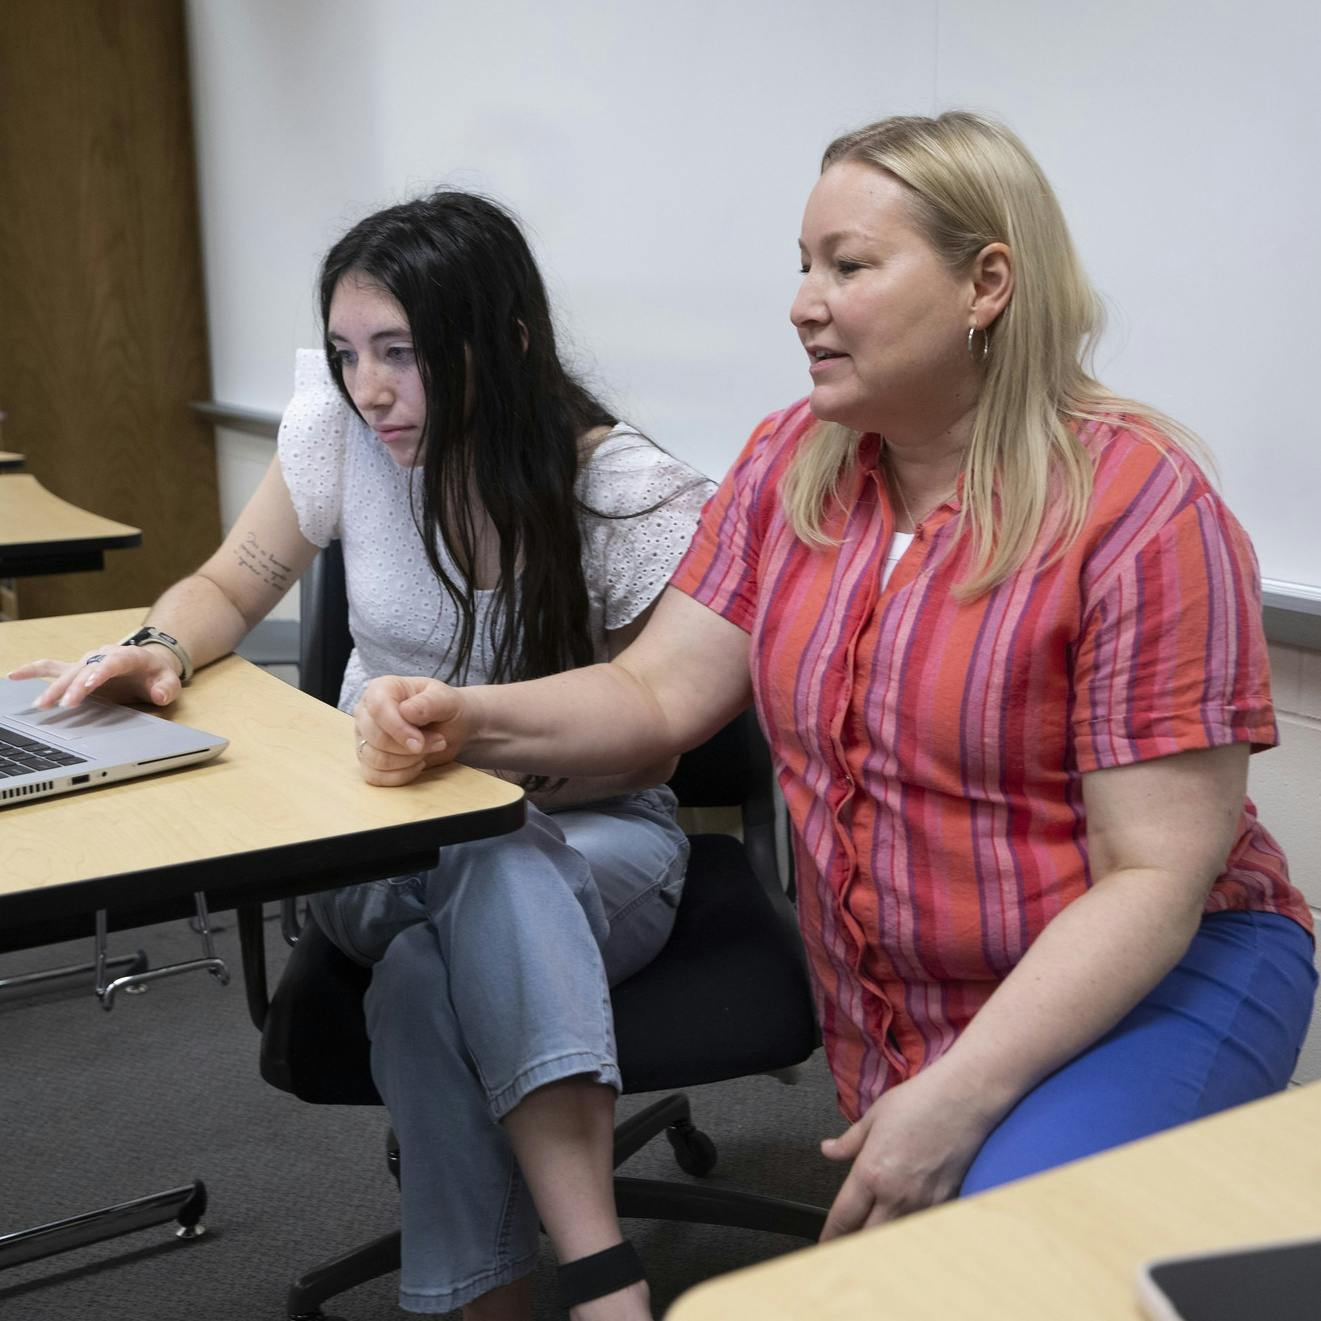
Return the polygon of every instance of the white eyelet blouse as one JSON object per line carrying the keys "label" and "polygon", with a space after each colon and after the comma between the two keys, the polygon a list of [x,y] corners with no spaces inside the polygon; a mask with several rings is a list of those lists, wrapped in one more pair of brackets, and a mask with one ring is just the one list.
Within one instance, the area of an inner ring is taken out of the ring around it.
{"label": "white eyelet blouse", "polygon": [[[412,513],[420,507],[420,471],[398,467],[335,387],[322,350],[300,350],[297,356],[294,396],[281,420],[277,451],[303,536],[320,547],[339,537],[343,546],[354,649],[346,670],[338,706],[351,712],[369,678],[388,673],[449,675],[447,648],[458,631],[459,616],[428,564]],[[659,594],[691,538],[700,509],[715,488],[709,480],[625,427],[618,427],[597,446],[580,471],[575,490],[583,504],[606,515],[626,515],[666,500],[660,507],[632,518],[581,516],[583,569],[589,597],[589,625],[597,659],[606,658],[605,633],[630,624]],[[492,658],[489,619],[492,592],[476,593],[477,627],[472,657],[458,681],[476,684],[488,680]],[[442,544],[438,550],[448,570],[453,566]]]}

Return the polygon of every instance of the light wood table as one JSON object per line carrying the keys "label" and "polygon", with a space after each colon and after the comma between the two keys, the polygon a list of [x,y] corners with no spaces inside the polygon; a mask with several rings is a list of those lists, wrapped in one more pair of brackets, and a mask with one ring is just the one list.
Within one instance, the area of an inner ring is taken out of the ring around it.
{"label": "light wood table", "polygon": [[[461,766],[436,769],[403,789],[375,788],[364,783],[355,768],[351,719],[235,656],[202,669],[165,715],[228,737],[230,746],[214,760],[176,771],[0,809],[0,950],[47,943],[93,930],[96,909],[109,910],[111,928],[191,914],[194,892],[204,892],[210,907],[246,904],[435,865],[440,845],[516,830],[526,817],[520,788]],[[0,1269],[176,1218],[188,1237],[206,1206],[205,1188],[199,1181],[40,1227],[0,1236]],[[93,645],[123,636],[142,622],[144,609],[0,623],[0,674],[39,656],[75,658]]]}
{"label": "light wood table", "polygon": [[[200,671],[165,716],[228,737],[231,746],[211,762],[156,776],[0,809],[0,948],[16,948],[28,927],[56,928],[100,908],[109,909],[119,927],[174,897],[184,902],[201,889],[218,905],[305,891],[399,870],[392,862],[431,854],[442,844],[517,829],[525,813],[519,788],[459,765],[430,772],[400,790],[365,785],[353,760],[352,721],[345,716],[234,655]],[[95,645],[122,637],[142,621],[145,609],[0,623],[0,674],[37,657],[75,658]]]}
{"label": "light wood table", "polygon": [[140,529],[102,517],[71,504],[50,493],[32,474],[9,472],[0,474],[0,577],[24,577],[42,574],[101,569],[105,550],[139,546],[143,537]]}
{"label": "light wood table", "polygon": [[1321,1087],[1320,1083],[1283,1093],[1044,1174],[705,1283],[683,1295],[667,1313],[667,1321],[1020,1321],[1139,1321],[1134,1281],[1141,1263],[1156,1257],[1321,1234]]}
{"label": "light wood table", "polygon": [[0,472],[10,471],[22,467],[26,458],[25,454],[3,450],[0,450]]}

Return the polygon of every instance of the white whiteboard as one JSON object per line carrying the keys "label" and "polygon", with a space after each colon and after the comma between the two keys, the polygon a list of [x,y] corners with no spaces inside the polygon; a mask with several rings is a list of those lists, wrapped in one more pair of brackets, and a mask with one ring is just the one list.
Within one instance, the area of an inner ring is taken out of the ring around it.
{"label": "white whiteboard", "polygon": [[828,6],[720,1],[465,4],[411,0],[190,0],[189,11],[215,398],[250,407],[280,409],[288,395],[293,348],[315,342],[312,290],[317,260],[328,244],[364,212],[441,182],[484,189],[506,200],[526,219],[575,358],[618,407],[672,450],[719,476],[762,414],[805,393],[808,379],[786,312],[796,281],[796,229],[822,146],[837,132],[882,115],[963,106],[1000,116],[1026,139],[1057,187],[1087,268],[1113,311],[1098,363],[1106,383],[1169,411],[1201,433],[1217,457],[1223,488],[1283,598],[1321,598],[1321,430],[1309,386],[1321,370],[1321,99],[1312,90],[1321,44],[1321,6],[1304,0],[1111,0],[1102,6],[1054,0],[844,0]]}

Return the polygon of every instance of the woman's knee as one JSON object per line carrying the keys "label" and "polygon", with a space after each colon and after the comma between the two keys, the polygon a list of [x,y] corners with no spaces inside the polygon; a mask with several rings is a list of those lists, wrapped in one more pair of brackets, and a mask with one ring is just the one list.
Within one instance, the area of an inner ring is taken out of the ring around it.
{"label": "woman's knee", "polygon": [[445,1035],[450,1035],[453,1015],[450,1009],[446,971],[434,933],[424,921],[408,927],[395,936],[380,959],[373,965],[371,981],[364,998],[364,1008],[369,1034],[376,1043],[395,1033],[413,1034],[425,1018],[437,1023]]}
{"label": "woman's knee", "polygon": [[587,861],[567,843],[552,819],[532,808],[527,823],[516,833],[442,851],[439,864],[426,878],[427,907],[443,946],[503,932],[514,938],[528,924],[569,931],[580,929],[585,918],[592,941],[600,944],[609,927]]}
{"label": "woman's knee", "polygon": [[689,853],[689,841],[673,818],[674,800],[668,788],[619,797],[589,808],[556,814],[568,842],[587,860],[608,928],[602,951],[611,985],[625,979],[655,957],[670,935],[682,893]]}

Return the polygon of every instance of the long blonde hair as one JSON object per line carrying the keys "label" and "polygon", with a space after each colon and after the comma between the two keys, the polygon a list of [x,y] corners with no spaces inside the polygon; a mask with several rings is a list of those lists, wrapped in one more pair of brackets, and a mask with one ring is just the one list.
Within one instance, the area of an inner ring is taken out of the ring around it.
{"label": "long blonde hair", "polygon": [[[952,111],[935,118],[904,116],[881,121],[837,138],[824,152],[821,170],[846,160],[869,164],[890,174],[908,188],[912,219],[950,270],[963,274],[986,245],[1001,241],[1011,250],[1015,279],[1011,300],[988,330],[986,359],[964,474],[961,523],[971,537],[973,568],[957,590],[965,598],[984,593],[1022,566],[1043,534],[1056,557],[1083,527],[1092,486],[1092,464],[1075,433],[1079,421],[1124,418],[1161,448],[1173,442],[1195,449],[1198,443],[1186,430],[1154,410],[1109,392],[1088,371],[1103,322],[1103,307],[1081,267],[1058,202],[1041,169],[1019,139],[1004,126],[968,112]],[[832,544],[824,525],[857,452],[859,434],[837,423],[818,423],[797,452],[782,487],[786,515],[799,538],[812,545]]]}

